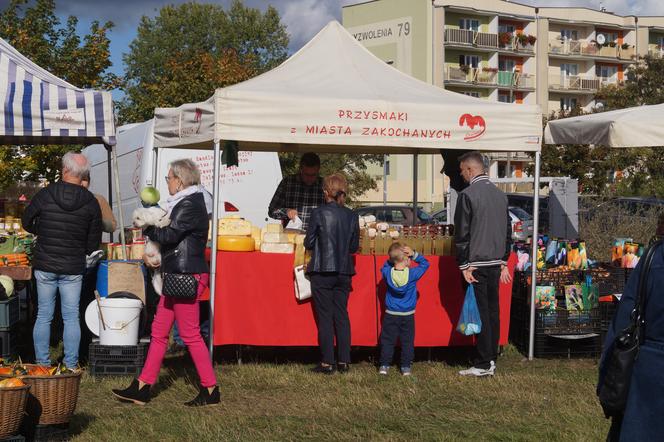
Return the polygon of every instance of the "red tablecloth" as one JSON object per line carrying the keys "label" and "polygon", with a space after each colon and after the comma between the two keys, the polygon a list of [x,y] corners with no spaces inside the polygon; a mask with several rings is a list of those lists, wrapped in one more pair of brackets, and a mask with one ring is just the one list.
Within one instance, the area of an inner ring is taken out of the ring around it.
{"label": "red tablecloth", "polygon": [[[214,344],[219,345],[234,344],[276,346],[317,346],[317,334],[312,302],[308,300],[300,303],[295,299],[292,273],[293,255],[283,254],[266,254],[258,252],[218,252],[217,267],[217,286],[215,300]],[[473,340],[454,332],[464,297],[460,273],[453,257],[429,257],[431,267],[418,286],[419,294],[416,317],[416,346],[430,346],[471,345]],[[380,282],[380,269],[386,257],[356,255],[355,262],[357,273],[353,279],[353,288],[349,301],[352,346],[377,346],[385,292],[384,283]],[[507,344],[511,296],[511,284],[501,286],[500,292],[501,324],[501,344]],[[511,270],[517,260],[513,255],[510,259]]]}
{"label": "red tablecloth", "polygon": [[[258,252],[219,252],[217,264],[217,287],[215,301],[214,345],[235,344],[276,346],[318,346],[315,319],[311,299],[299,303],[295,298],[293,280],[293,254],[266,254]],[[377,341],[374,257],[357,255],[355,259],[357,274],[353,279],[348,308],[351,325],[351,344],[359,346],[375,346]]]}

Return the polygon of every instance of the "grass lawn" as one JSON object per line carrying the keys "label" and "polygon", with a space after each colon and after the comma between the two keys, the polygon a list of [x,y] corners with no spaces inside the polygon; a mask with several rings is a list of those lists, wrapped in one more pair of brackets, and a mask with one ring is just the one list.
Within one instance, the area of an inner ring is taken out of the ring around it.
{"label": "grass lawn", "polygon": [[127,386],[131,378],[94,378],[84,375],[77,409],[70,428],[75,441],[196,441],[219,440],[428,440],[591,441],[604,440],[609,422],[604,419],[594,393],[598,363],[593,360],[538,360],[528,363],[513,347],[508,347],[498,363],[496,377],[477,379],[461,378],[456,374],[460,367],[446,362],[415,362],[411,378],[403,378],[394,367],[387,377],[380,377],[371,362],[354,363],[349,374],[327,376],[310,373],[311,364],[250,362],[239,365],[224,363],[217,365],[221,388],[222,405],[192,410],[181,404],[196,394],[196,377],[188,357],[171,357],[167,359],[153,401],[143,407],[119,402],[111,395],[110,389]]}

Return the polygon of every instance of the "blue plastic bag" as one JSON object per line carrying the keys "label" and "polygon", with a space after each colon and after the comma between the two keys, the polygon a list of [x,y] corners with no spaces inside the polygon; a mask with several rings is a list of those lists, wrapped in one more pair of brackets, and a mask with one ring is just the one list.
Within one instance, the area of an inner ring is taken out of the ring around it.
{"label": "blue plastic bag", "polygon": [[466,290],[464,302],[456,330],[460,333],[467,336],[481,333],[482,324],[477,304],[473,285],[471,283]]}

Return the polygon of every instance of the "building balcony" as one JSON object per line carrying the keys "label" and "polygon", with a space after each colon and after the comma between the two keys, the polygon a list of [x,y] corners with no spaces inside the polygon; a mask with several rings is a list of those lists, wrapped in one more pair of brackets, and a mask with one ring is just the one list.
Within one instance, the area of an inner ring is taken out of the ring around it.
{"label": "building balcony", "polygon": [[553,55],[580,56],[584,56],[602,58],[610,58],[624,60],[628,61],[636,58],[635,50],[633,46],[623,48],[622,45],[609,46],[599,45],[592,41],[580,40],[566,40],[554,39],[549,41],[549,52]]}
{"label": "building balcony", "polygon": [[498,49],[498,34],[476,32],[471,30],[467,30],[451,28],[445,28],[445,44],[453,46],[474,47],[490,49]]}
{"label": "building balcony", "polygon": [[549,77],[549,89],[552,91],[570,91],[591,92],[595,92],[603,87],[610,85],[619,85],[618,79],[611,77],[581,76],[577,75],[564,76],[558,75],[553,75]]}
{"label": "building balcony", "polygon": [[490,68],[465,68],[453,66],[447,66],[445,74],[445,82],[473,85],[486,86],[497,86],[497,71]]}
{"label": "building balcony", "polygon": [[504,51],[511,52],[528,55],[534,55],[534,45],[526,41],[520,40],[519,35],[513,35],[510,33],[498,33],[498,47],[500,51]]}
{"label": "building balcony", "polygon": [[650,45],[649,47],[648,54],[649,56],[657,59],[661,59],[664,58],[664,47],[663,47],[659,45]]}
{"label": "building balcony", "polygon": [[517,72],[499,71],[497,74],[497,85],[503,88],[526,89],[535,89],[536,85],[535,79],[535,75]]}

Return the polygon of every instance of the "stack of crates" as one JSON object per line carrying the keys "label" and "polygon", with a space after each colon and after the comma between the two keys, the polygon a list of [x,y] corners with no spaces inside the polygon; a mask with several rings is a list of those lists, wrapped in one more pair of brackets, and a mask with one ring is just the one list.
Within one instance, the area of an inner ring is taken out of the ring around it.
{"label": "stack of crates", "polygon": [[20,319],[20,302],[18,296],[13,296],[8,299],[0,302],[0,358],[7,359],[11,359],[16,356],[17,348],[18,332],[16,327]]}
{"label": "stack of crates", "polygon": [[98,340],[93,340],[89,348],[89,373],[93,376],[137,376],[140,372],[144,364],[149,344],[149,340],[144,340],[133,346],[112,346],[100,345]]}

